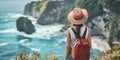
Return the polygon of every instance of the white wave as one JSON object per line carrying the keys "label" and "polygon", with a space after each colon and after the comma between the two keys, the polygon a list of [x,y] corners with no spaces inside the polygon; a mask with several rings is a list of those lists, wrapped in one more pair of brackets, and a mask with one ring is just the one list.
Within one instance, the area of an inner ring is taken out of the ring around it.
{"label": "white wave", "polygon": [[5,46],[9,44],[10,43],[0,43],[0,46]]}
{"label": "white wave", "polygon": [[11,17],[14,18],[24,17],[28,17],[28,19],[33,20],[37,20],[37,19],[32,17],[32,16],[25,15],[17,13],[18,14],[11,14]]}
{"label": "white wave", "polygon": [[60,44],[62,42],[66,42],[66,38],[62,38],[64,39],[60,39],[58,43]]}
{"label": "white wave", "polygon": [[36,28],[36,32],[32,34],[29,35],[22,32],[18,33],[21,35],[31,38],[35,38],[48,39],[48,41],[51,37],[59,35],[56,33],[59,33],[59,31],[63,25],[58,25],[60,24],[56,25],[52,25],[50,26],[48,25],[44,26],[40,25],[40,26]]}
{"label": "white wave", "polygon": [[49,37],[53,36],[57,36],[59,32],[62,27],[62,25],[53,25],[51,26],[43,26],[39,28],[36,29],[36,33],[39,33],[39,36]]}
{"label": "white wave", "polygon": [[29,48],[33,51],[41,52],[40,51],[40,49],[36,48]]}
{"label": "white wave", "polygon": [[13,18],[16,18],[24,16],[23,14],[11,14],[12,19]]}
{"label": "white wave", "polygon": [[[4,30],[0,30],[0,33],[13,33],[24,36],[29,38],[33,38],[44,39],[49,40],[52,38],[50,37],[59,36],[60,31],[59,33],[60,29],[64,26],[60,24],[51,24],[50,26],[48,25],[41,25],[37,26],[36,31],[35,33],[31,34],[25,34],[27,33],[17,31],[17,29],[10,29]],[[23,39],[18,42],[18,43],[23,44],[28,41],[27,39]],[[61,39],[64,40],[66,39]]]}
{"label": "white wave", "polygon": [[15,33],[19,32],[15,29],[9,29],[5,30],[0,30],[0,33]]}
{"label": "white wave", "polygon": [[19,41],[19,43],[23,43],[28,41],[28,39],[23,39]]}
{"label": "white wave", "polygon": [[7,14],[2,17],[7,18],[9,19],[10,18],[17,18],[24,15],[21,14],[19,13],[9,13]]}
{"label": "white wave", "polygon": [[[99,45],[95,42],[93,41],[98,40],[102,40],[98,37],[92,37],[91,40],[92,45],[92,49],[96,49],[102,51],[104,51],[104,48],[101,46],[97,46]],[[62,42],[66,42],[66,38],[62,38],[64,39],[60,39],[58,43],[60,44]],[[59,46],[57,44],[54,45]]]}
{"label": "white wave", "polygon": [[0,46],[5,46],[9,44],[18,44],[20,42],[2,42],[4,43],[0,43]]}
{"label": "white wave", "polygon": [[34,25],[36,24],[37,19],[31,16],[20,14],[11,14],[11,18],[17,18],[22,17],[26,17],[31,20]]}
{"label": "white wave", "polygon": [[4,21],[9,21],[9,19],[4,19]]}
{"label": "white wave", "polygon": [[[62,25],[56,24],[54,25],[55,24],[51,25],[50,26],[48,25],[47,25],[43,26],[45,25],[40,25],[36,28],[36,32],[32,34],[29,35],[22,32],[19,32],[15,29],[1,30],[0,29],[0,33],[17,33],[26,37],[33,38],[47,39],[48,41],[51,37],[56,36],[60,36],[57,34],[61,32],[58,31],[64,26]],[[101,51],[104,51],[103,47],[99,46],[97,45],[99,44],[95,44],[97,43],[93,41],[100,40],[102,40],[100,38],[96,37],[92,37],[91,42],[92,40],[92,49],[97,49]],[[64,41],[65,42],[66,42],[66,38],[62,38],[64,39],[60,39],[58,43],[60,43]],[[20,40],[19,43],[23,43],[29,40],[25,39],[24,40]],[[7,43],[4,43],[0,44],[0,46],[3,46],[9,44]],[[56,46],[58,46],[57,44]]]}
{"label": "white wave", "polygon": [[98,45],[95,41],[98,40],[103,40],[98,37],[92,37],[91,40],[92,45],[92,49],[96,49],[102,51],[104,51],[104,48]]}
{"label": "white wave", "polygon": [[9,59],[12,60],[16,60],[14,59]]}
{"label": "white wave", "polygon": [[8,13],[10,14],[6,14],[4,17],[4,19],[10,20],[8,19],[15,20],[10,18],[17,18],[18,19],[20,17],[26,17],[31,20],[34,21],[38,20],[37,19],[33,17],[28,15],[24,15],[20,13]]}

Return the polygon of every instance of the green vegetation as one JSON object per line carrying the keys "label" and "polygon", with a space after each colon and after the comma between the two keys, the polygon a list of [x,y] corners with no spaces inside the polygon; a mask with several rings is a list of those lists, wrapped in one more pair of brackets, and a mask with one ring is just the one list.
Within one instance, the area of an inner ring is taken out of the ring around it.
{"label": "green vegetation", "polygon": [[110,32],[109,41],[108,41],[111,47],[113,46],[113,42],[115,41],[120,42],[120,35],[119,37],[120,29],[120,15],[117,15],[115,16],[109,20],[110,31],[109,29]]}
{"label": "green vegetation", "polygon": [[116,44],[115,43],[111,50],[106,52],[106,55],[100,57],[102,58],[99,59],[104,60],[120,60],[120,43]]}
{"label": "green vegetation", "polygon": [[28,5],[32,6],[30,8],[32,13],[33,10],[34,11],[38,11],[36,12],[31,14],[34,16],[32,17],[39,18],[40,16],[45,10],[49,1],[50,0],[42,0],[44,1],[40,1],[34,2],[34,1],[28,4]]}
{"label": "green vegetation", "polygon": [[[69,25],[69,21],[68,23],[66,16],[67,18],[68,13],[74,9],[76,7],[84,8],[87,9],[87,10],[89,14],[89,18],[88,18],[90,22],[90,18],[91,20],[92,18],[97,16],[103,14],[103,9],[102,4],[98,1],[100,0],[76,0],[71,4],[70,8],[65,12],[67,13],[64,13],[62,18],[59,20],[63,20],[61,21],[65,22],[66,25]],[[93,10],[94,10],[94,11],[93,12]]]}
{"label": "green vegetation", "polygon": [[116,17],[111,18],[110,22],[111,26],[110,33],[110,39],[112,39],[117,38],[117,34],[119,30],[120,31],[119,27],[120,21],[120,15],[118,16],[114,16]]}
{"label": "green vegetation", "polygon": [[120,9],[119,10],[120,6],[120,0],[101,0],[101,1],[103,5],[111,10],[111,12],[115,13],[115,16],[111,17],[111,19],[109,21],[109,25],[111,25],[110,30],[110,37],[109,37],[112,43],[112,41],[115,37],[116,38],[119,40],[117,36],[118,32],[119,31],[120,31],[119,25],[120,23],[120,11],[119,13]]}
{"label": "green vegetation", "polygon": [[28,57],[30,56],[28,54],[24,54],[23,51],[25,49],[19,49],[21,50],[17,52],[18,55],[15,60],[37,60],[40,56],[41,55],[37,52],[33,52],[32,57]]}
{"label": "green vegetation", "polygon": [[41,4],[41,8],[39,9],[40,13],[40,15],[44,12],[46,8],[49,1],[49,0],[42,3]]}
{"label": "green vegetation", "polygon": [[120,0],[100,0],[101,3],[106,7],[112,11],[110,12],[113,12],[117,14],[120,14],[119,10],[120,12]]}
{"label": "green vegetation", "polygon": [[44,6],[46,6],[46,4],[50,1],[46,0],[42,0],[44,1],[32,2],[30,3],[32,7],[33,7],[38,11],[40,11],[40,8]]}
{"label": "green vegetation", "polygon": [[[17,52],[18,56],[14,59],[17,60],[39,60],[37,59],[42,58],[40,54],[39,53],[34,51],[32,55],[33,56],[28,56],[30,55],[26,53],[25,55],[23,52],[24,49],[19,49],[21,50]],[[46,56],[45,55],[44,60],[58,60],[58,57],[54,54]]]}
{"label": "green vegetation", "polygon": [[99,15],[101,15],[105,12],[103,12],[103,7],[101,3],[100,4],[99,0],[89,0],[85,1],[83,6],[82,7],[88,10],[89,15],[89,19],[91,19]]}
{"label": "green vegetation", "polygon": [[59,22],[65,24],[66,26],[70,26],[71,25],[68,21],[67,17],[70,11],[72,11],[75,6],[73,5],[71,5],[69,9],[64,13],[62,15]]}
{"label": "green vegetation", "polygon": [[53,55],[46,56],[45,55],[44,60],[58,60],[58,57],[56,55],[52,54]]}

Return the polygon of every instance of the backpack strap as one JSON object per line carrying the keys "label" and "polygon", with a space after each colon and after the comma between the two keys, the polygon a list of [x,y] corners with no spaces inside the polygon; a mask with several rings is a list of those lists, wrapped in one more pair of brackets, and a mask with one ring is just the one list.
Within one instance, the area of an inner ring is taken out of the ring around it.
{"label": "backpack strap", "polygon": [[74,33],[76,38],[80,38],[84,37],[83,38],[87,39],[86,38],[87,27],[86,26],[84,31],[83,36],[81,37],[80,36],[80,31],[77,32],[73,27],[72,30]]}
{"label": "backpack strap", "polygon": [[73,33],[74,33],[76,38],[80,38],[79,34],[80,30],[77,34],[77,32],[73,27],[72,29]]}
{"label": "backpack strap", "polygon": [[86,26],[83,36],[83,38],[86,38],[87,27]]}
{"label": "backpack strap", "polygon": [[[79,33],[79,38],[80,36],[83,37],[84,36],[86,39],[87,41],[88,33],[88,28],[86,26],[82,26],[84,27],[80,27],[82,28],[79,30],[83,32]],[[77,33],[76,36],[72,29],[73,28],[74,29],[76,27],[72,27],[68,29],[70,31],[71,41],[71,45],[70,43],[72,49],[72,47],[74,42],[77,37],[76,38]],[[82,35],[80,35],[81,33]]]}

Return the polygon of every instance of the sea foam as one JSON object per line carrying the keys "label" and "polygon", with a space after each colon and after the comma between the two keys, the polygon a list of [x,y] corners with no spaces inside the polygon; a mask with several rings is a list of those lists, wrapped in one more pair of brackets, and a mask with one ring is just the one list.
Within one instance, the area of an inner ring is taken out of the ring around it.
{"label": "sea foam", "polygon": [[9,44],[10,43],[0,43],[0,46],[5,46]]}

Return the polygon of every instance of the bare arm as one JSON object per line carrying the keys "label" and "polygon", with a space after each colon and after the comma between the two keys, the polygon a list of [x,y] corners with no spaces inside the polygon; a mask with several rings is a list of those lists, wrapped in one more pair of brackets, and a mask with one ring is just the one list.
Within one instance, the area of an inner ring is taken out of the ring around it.
{"label": "bare arm", "polygon": [[70,45],[71,39],[69,30],[67,30],[66,37],[67,37],[66,48],[66,53],[65,60],[69,59],[68,58],[69,53],[70,55],[70,49],[71,51]]}

